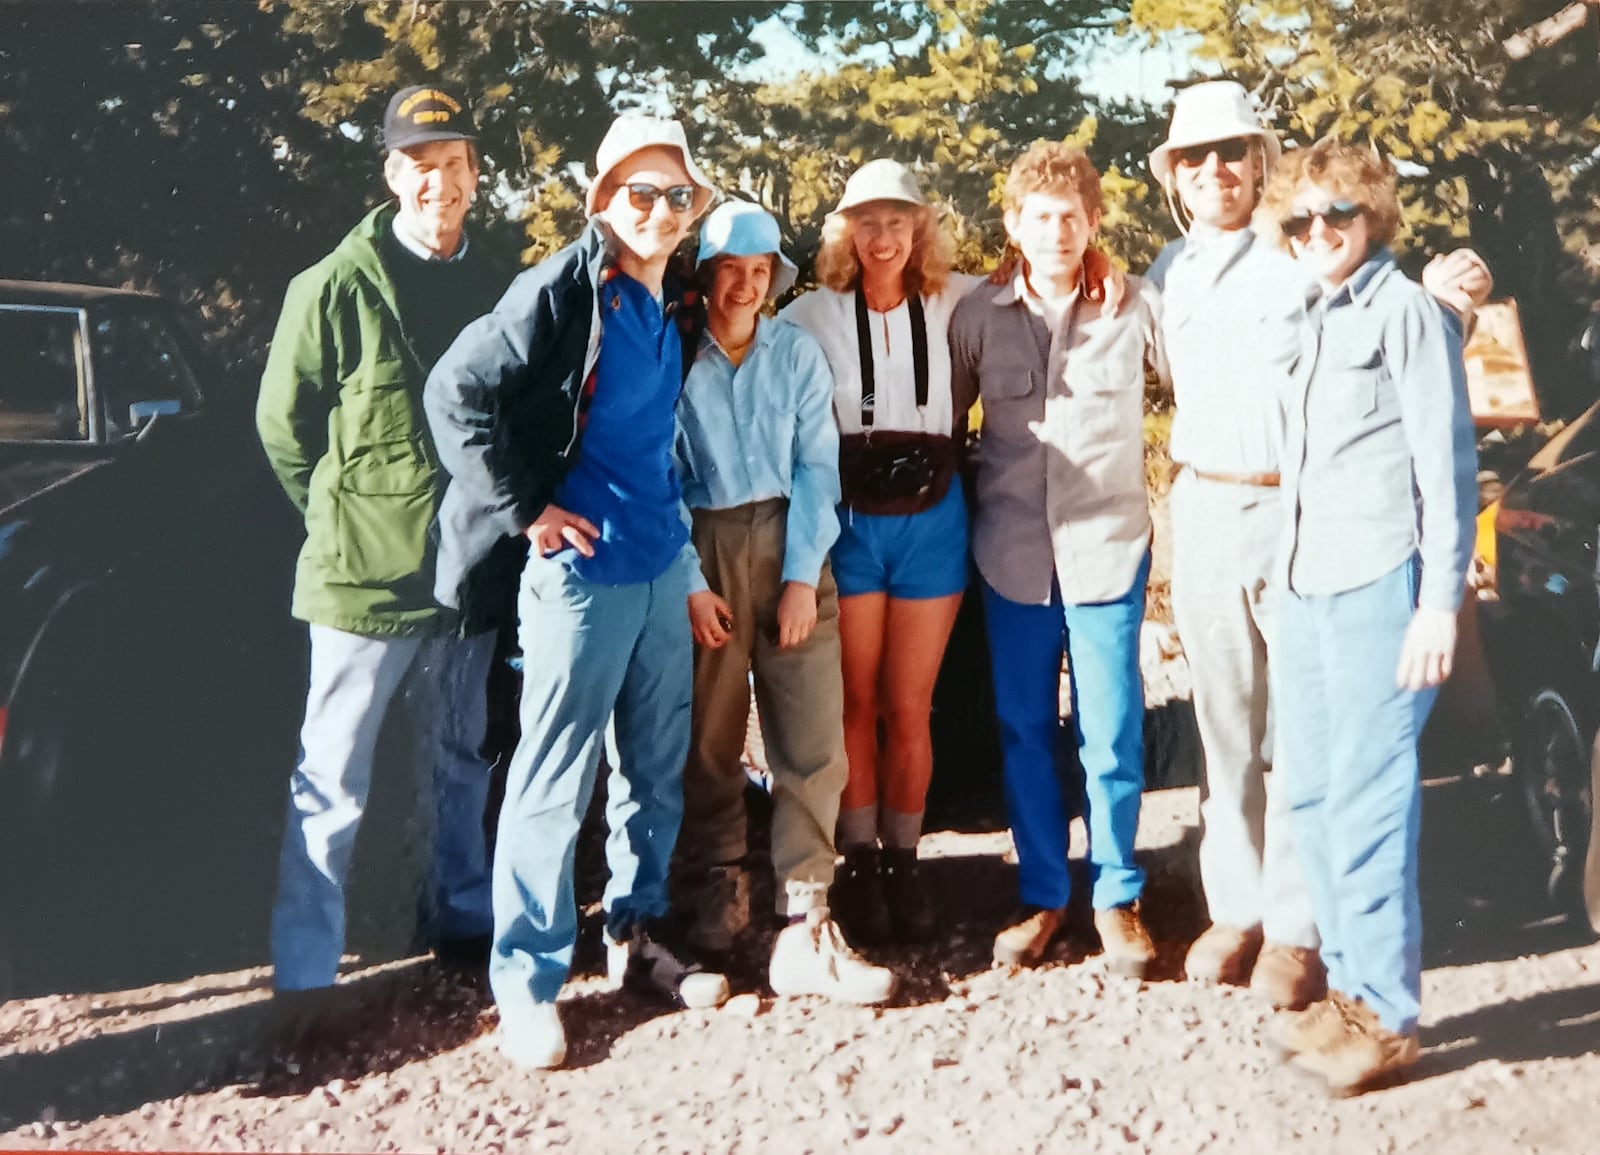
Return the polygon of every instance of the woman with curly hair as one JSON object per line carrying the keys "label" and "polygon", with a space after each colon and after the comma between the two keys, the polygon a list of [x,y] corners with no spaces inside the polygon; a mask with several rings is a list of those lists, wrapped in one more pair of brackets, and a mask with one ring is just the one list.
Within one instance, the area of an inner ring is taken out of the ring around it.
{"label": "woman with curly hair", "polygon": [[1334,1095],[1350,1095],[1401,1076],[1418,1057],[1421,921],[1417,871],[1421,792],[1417,742],[1439,687],[1449,674],[1456,640],[1456,618],[1473,549],[1476,499],[1474,436],[1464,378],[1459,321],[1398,269],[1387,246],[1401,218],[1393,171],[1365,149],[1328,140],[1288,154],[1266,190],[1265,205],[1289,250],[1315,277],[1310,340],[1284,397],[1287,423],[1281,483],[1287,525],[1277,563],[1283,598],[1273,673],[1281,741],[1297,770],[1289,785],[1298,846],[1327,965],[1329,996],[1275,1024],[1274,1040],[1296,1065],[1322,1076]]}
{"label": "woman with curly hair", "polygon": [[841,435],[841,532],[831,556],[839,594],[848,772],[836,836],[846,862],[835,886],[834,911],[849,932],[864,943],[925,940],[935,927],[933,906],[917,875],[917,847],[932,768],[930,714],[935,681],[967,580],[967,512],[956,470],[972,398],[952,396],[947,330],[954,304],[981,278],[952,273],[953,245],[908,167],[882,158],[860,167],[826,221],[816,267],[822,286],[798,298],[783,313],[821,343],[834,376],[834,409]]}

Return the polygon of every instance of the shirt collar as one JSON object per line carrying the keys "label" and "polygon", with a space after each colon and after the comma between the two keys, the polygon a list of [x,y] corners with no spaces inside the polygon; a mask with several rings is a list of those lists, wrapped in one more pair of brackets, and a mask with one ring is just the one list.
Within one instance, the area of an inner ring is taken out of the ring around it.
{"label": "shirt collar", "polygon": [[[756,321],[756,330],[749,347],[750,353],[770,343],[774,336],[774,327],[771,319],[764,315],[758,315]],[[701,332],[697,349],[697,355],[713,348],[726,357],[726,353],[716,340],[708,325]],[[750,358],[747,352],[746,361]]]}
{"label": "shirt collar", "polygon": [[1393,254],[1386,247],[1380,247],[1350,275],[1343,284],[1331,293],[1324,293],[1329,304],[1339,304],[1347,300],[1352,304],[1365,307],[1376,293],[1388,270],[1394,266]]}
{"label": "shirt collar", "polygon": [[432,263],[454,263],[463,259],[469,247],[469,236],[463,229],[460,243],[455,251],[450,257],[440,258],[420,242],[398,227],[392,227],[391,232],[398,243],[408,252],[425,261]]}
{"label": "shirt collar", "polygon": [[[1047,308],[1043,300],[1033,289],[1026,279],[1023,263],[1019,260],[1011,279],[1000,287],[994,295],[993,300],[998,305],[1021,304],[1037,315],[1048,316]],[[1082,282],[1081,275],[1078,286],[1061,304],[1062,313],[1069,312],[1080,296]]]}

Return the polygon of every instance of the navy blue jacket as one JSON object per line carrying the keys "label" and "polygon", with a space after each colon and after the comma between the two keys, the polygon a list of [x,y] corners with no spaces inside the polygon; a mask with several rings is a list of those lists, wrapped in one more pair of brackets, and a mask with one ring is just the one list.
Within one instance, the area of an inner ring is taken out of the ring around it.
{"label": "navy blue jacket", "polygon": [[425,383],[424,407],[441,463],[450,476],[438,514],[439,546],[435,592],[440,602],[468,613],[486,599],[497,603],[510,594],[504,583],[519,567],[527,549],[523,531],[553,499],[558,485],[576,461],[580,438],[579,403],[599,350],[598,286],[608,260],[605,234],[592,221],[578,240],[517,277],[492,311],[467,326],[437,363]]}

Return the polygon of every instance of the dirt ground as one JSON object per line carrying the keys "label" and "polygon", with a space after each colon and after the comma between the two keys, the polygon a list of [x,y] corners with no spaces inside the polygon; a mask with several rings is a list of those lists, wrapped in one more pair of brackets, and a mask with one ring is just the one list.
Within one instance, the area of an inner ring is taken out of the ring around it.
{"label": "dirt ground", "polygon": [[270,976],[260,968],[123,992],[19,1000],[0,1006],[0,1148],[494,1152],[561,1149],[586,1152],[1025,1151],[1165,1152],[1583,1152],[1597,1149],[1591,1112],[1600,1070],[1600,950],[1558,923],[1525,923],[1485,845],[1507,816],[1493,782],[1430,786],[1425,887],[1429,926],[1422,1061],[1411,1084],[1338,1104],[1271,1060],[1260,1035],[1269,1012],[1246,991],[1195,986],[1178,977],[1183,949],[1202,925],[1193,871],[1197,792],[1183,788],[1147,794],[1140,835],[1150,921],[1163,950],[1161,972],[1149,983],[1111,976],[1099,960],[1084,910],[1041,968],[1014,974],[989,969],[989,939],[1010,904],[1014,874],[1005,833],[937,831],[923,842],[946,931],[935,944],[881,955],[904,975],[904,991],[883,1010],[774,999],[763,990],[764,930],[731,968],[737,997],[719,1011],[670,1011],[601,987],[595,907],[588,907],[577,970],[563,1003],[571,1050],[566,1070],[524,1074],[501,1061],[491,1037],[497,1016],[484,988],[415,958],[348,975],[349,1011],[333,1042],[293,1063],[270,1063],[263,1032]]}

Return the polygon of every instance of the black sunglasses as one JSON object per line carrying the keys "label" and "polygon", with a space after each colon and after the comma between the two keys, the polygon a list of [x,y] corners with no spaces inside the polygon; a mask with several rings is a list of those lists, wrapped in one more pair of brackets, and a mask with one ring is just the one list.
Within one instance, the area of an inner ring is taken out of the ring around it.
{"label": "black sunglasses", "polygon": [[630,204],[635,210],[647,213],[652,211],[657,200],[665,197],[670,208],[677,212],[686,212],[692,208],[695,199],[696,187],[691,184],[677,185],[664,189],[649,183],[638,182],[625,184]]}
{"label": "black sunglasses", "polygon": [[1280,221],[1281,231],[1292,240],[1302,241],[1308,239],[1314,219],[1321,218],[1327,228],[1341,231],[1351,226],[1365,211],[1365,206],[1345,201],[1335,201],[1325,210],[1297,213]]}
{"label": "black sunglasses", "polygon": [[1178,166],[1189,168],[1199,168],[1205,163],[1209,155],[1215,153],[1222,164],[1233,164],[1241,162],[1248,154],[1251,142],[1243,138],[1235,138],[1226,140],[1195,145],[1175,150],[1172,155]]}

